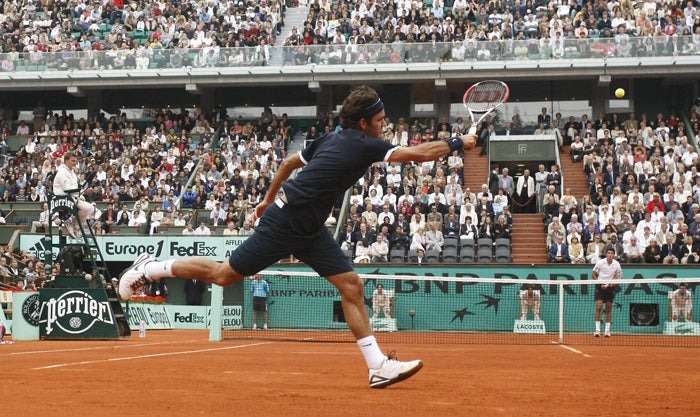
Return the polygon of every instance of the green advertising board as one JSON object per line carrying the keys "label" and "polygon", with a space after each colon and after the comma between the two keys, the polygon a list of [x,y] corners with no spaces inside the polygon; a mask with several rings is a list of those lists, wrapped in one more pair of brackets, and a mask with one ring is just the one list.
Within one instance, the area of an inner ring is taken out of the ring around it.
{"label": "green advertising board", "polygon": [[[385,264],[381,266],[356,267],[360,274],[387,275],[387,279],[377,278],[365,279],[364,297],[368,312],[372,312],[372,294],[379,283],[395,297],[393,308],[398,330],[465,331],[495,331],[512,332],[520,313],[519,292],[530,282],[541,292],[541,316],[549,332],[558,329],[560,298],[564,301],[564,332],[587,332],[592,330],[595,307],[593,284],[564,286],[549,283],[542,285],[536,281],[585,282],[591,280],[592,266],[531,267],[483,266],[448,266],[422,267]],[[342,316],[340,292],[324,278],[285,275],[286,271],[311,271],[307,266],[270,268],[280,270],[279,275],[265,275],[270,287],[267,309],[276,328],[336,329],[347,328]],[[622,286],[615,299],[614,310],[617,316],[615,323],[616,331],[628,333],[662,333],[668,317],[668,293],[675,288],[674,284],[661,283],[657,284],[628,284]],[[667,268],[624,267],[624,279],[693,277],[694,269],[676,268],[671,271]],[[251,282],[247,279],[244,287],[243,328],[252,326],[252,295]],[[474,282],[457,282],[449,280],[422,280],[421,276],[451,278],[460,277],[522,280],[522,283]],[[653,319],[644,309],[654,307]],[[649,320],[640,324],[637,319],[644,321],[647,315]],[[688,287],[695,291],[695,283]],[[392,279],[398,275],[403,279]]]}
{"label": "green advertising board", "polygon": [[95,289],[67,289],[41,288],[39,292],[40,310],[39,321],[40,335],[41,339],[113,339],[119,336],[116,320],[108,300],[105,290],[101,288]]}

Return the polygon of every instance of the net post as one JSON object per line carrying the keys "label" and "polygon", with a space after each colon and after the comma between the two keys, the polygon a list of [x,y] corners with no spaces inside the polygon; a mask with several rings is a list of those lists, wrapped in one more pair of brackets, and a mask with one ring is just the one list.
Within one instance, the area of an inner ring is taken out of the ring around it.
{"label": "net post", "polygon": [[222,318],[223,296],[223,287],[212,283],[211,288],[211,302],[210,306],[211,312],[209,327],[209,341],[215,342],[222,341]]}
{"label": "net post", "polygon": [[562,283],[558,285],[559,287],[559,344],[563,344],[564,326],[564,284]]}

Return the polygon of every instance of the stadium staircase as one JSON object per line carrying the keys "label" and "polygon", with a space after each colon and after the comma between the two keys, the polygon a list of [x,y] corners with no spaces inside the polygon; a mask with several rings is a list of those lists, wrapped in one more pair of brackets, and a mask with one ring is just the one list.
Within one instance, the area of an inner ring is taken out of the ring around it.
{"label": "stadium staircase", "polygon": [[465,152],[464,163],[464,185],[470,188],[472,193],[477,194],[481,191],[482,184],[487,183],[489,173],[488,164],[488,157],[480,155],[481,149],[482,148],[478,147],[471,151]]}
{"label": "stadium staircase", "polygon": [[570,147],[565,145],[562,149],[561,160],[561,170],[563,178],[564,188],[571,188],[571,193],[579,200],[589,192],[587,179],[583,170],[583,167],[581,162],[574,163],[570,157]]}
{"label": "stadium staircase", "polygon": [[513,228],[511,240],[512,244],[512,256],[514,264],[538,264],[547,263],[548,259],[546,247],[546,236],[542,219],[542,214],[538,213],[531,214],[519,213],[513,214]]}
{"label": "stadium staircase", "polygon": [[[284,17],[284,25],[282,28],[282,32],[277,38],[274,46],[282,46],[284,42],[290,35],[293,27],[301,29],[297,32],[301,35],[304,24],[308,16],[309,11],[309,7],[301,5],[297,7],[288,7],[285,12]],[[284,60],[282,48],[275,48],[270,59],[270,65],[283,65]]]}
{"label": "stadium staircase", "polygon": [[[518,264],[547,263],[548,259],[546,251],[546,236],[543,225],[542,216],[539,212],[538,214],[513,214],[513,233],[512,237],[513,263]],[[567,146],[562,149],[561,160],[561,169],[565,188],[570,188],[573,195],[579,199],[588,192],[588,184],[580,162],[575,164],[569,156],[571,151]]]}

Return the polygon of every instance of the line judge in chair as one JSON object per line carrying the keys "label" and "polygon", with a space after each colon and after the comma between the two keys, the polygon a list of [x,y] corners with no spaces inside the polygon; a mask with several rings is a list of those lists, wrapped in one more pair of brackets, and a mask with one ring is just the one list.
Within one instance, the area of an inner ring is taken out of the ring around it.
{"label": "line judge in chair", "polygon": [[541,320],[540,315],[541,299],[539,290],[535,290],[533,285],[528,285],[526,290],[521,290],[519,295],[520,299],[520,320],[528,320],[528,313],[532,312],[535,320]]}
{"label": "line judge in chair", "polygon": [[[68,151],[63,156],[63,164],[59,166],[55,177],[53,181],[53,194],[56,196],[64,196],[70,194],[76,202],[77,211],[80,222],[87,228],[87,220],[91,215],[97,220],[101,215],[101,211],[97,209],[90,203],[81,198],[80,191],[80,186],[76,167],[78,164],[78,157],[73,151]],[[80,230],[78,224],[73,225],[66,225],[66,228],[71,237],[75,237]],[[88,187],[84,192],[89,194],[92,190]]]}

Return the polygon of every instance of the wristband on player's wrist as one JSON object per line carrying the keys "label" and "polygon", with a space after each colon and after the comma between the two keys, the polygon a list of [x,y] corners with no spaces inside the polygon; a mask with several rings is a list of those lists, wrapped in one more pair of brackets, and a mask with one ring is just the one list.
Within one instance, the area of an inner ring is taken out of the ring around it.
{"label": "wristband on player's wrist", "polygon": [[443,140],[450,146],[450,154],[455,151],[461,151],[464,147],[464,145],[460,137],[451,137]]}

